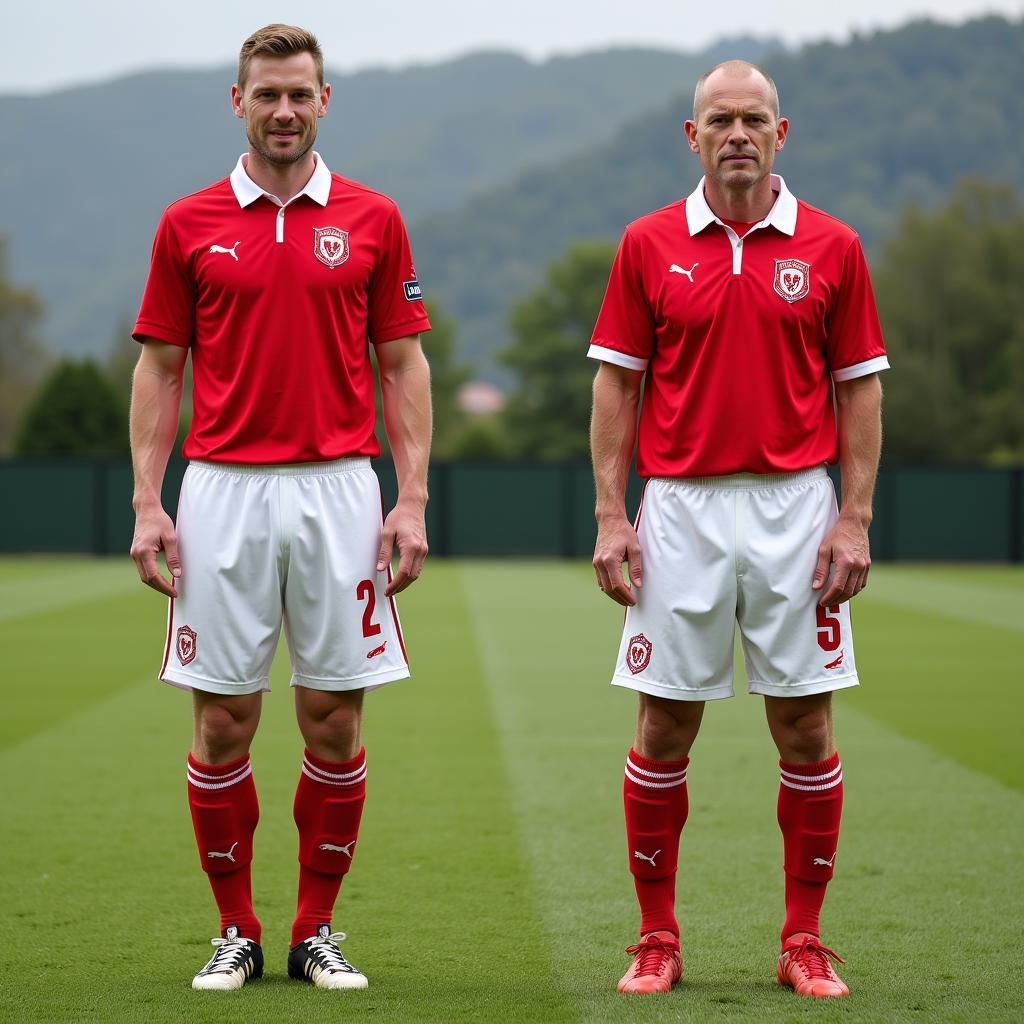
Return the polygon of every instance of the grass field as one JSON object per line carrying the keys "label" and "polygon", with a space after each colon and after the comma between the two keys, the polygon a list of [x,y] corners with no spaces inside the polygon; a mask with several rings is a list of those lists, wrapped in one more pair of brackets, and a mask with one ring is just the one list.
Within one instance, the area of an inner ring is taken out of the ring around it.
{"label": "grass field", "polygon": [[187,695],[153,681],[165,634],[163,602],[140,586],[128,560],[0,560],[0,637],[5,685],[0,731],[2,870],[0,874],[0,1021],[258,1024],[316,1019],[396,1022],[583,1021],[1021,1021],[1024,1017],[1021,964],[1024,827],[1024,763],[1020,740],[1024,703],[1024,574],[1019,568],[877,567],[854,612],[862,687],[836,698],[846,788],[845,831],[824,921],[826,940],[844,956],[852,998],[840,1003],[799,1000],[773,983],[783,876],[774,808],[778,775],[759,700],[745,696],[710,706],[690,769],[691,816],[682,843],[679,887],[687,977],[671,997],[635,999],[613,992],[637,924],[620,820],[621,775],[634,713],[632,695],[607,685],[622,617],[594,588],[588,565],[551,562],[436,562],[401,602],[415,678],[370,695],[367,708],[368,798],[356,867],[344,885],[335,924],[350,934],[343,950],[371,977],[368,992],[321,992],[286,980],[284,960],[295,895],[295,835],[289,812],[301,755],[281,656],[252,757],[262,808],[253,873],[268,965],[267,978],[237,993],[192,993],[188,981],[209,954],[216,923],[210,891],[199,870],[185,801],[184,760],[190,729]]}

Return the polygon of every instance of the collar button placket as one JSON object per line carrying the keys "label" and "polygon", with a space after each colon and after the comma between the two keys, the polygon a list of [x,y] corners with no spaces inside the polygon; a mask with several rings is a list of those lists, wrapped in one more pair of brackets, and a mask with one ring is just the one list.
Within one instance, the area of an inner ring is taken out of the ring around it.
{"label": "collar button placket", "polygon": [[739,276],[742,271],[742,257],[743,255],[742,240],[737,238],[734,242],[731,236],[730,241],[732,245],[733,265],[733,276]]}

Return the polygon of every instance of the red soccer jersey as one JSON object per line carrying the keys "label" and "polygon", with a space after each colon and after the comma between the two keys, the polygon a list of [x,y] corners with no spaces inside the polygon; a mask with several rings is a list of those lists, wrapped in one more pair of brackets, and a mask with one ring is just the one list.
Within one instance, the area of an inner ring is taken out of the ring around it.
{"label": "red soccer jersey", "polygon": [[794,471],[837,460],[838,446],[830,380],[844,381],[889,367],[865,260],[857,235],[847,225],[793,197],[779,176],[771,176],[778,195],[770,214],[741,239],[709,210],[701,182],[691,196],[630,223],[621,242],[592,339],[590,357],[647,373],[639,427],[637,467],[641,476],[684,477]]}
{"label": "red soccer jersey", "polygon": [[304,190],[283,206],[248,178],[241,158],[230,177],[173,204],[165,211],[156,234],[149,277],[133,334],[191,348],[194,382],[194,419],[183,450],[186,457],[245,464],[295,463],[329,460],[352,455],[376,456],[374,384],[367,346],[430,330],[405,229],[396,203],[375,191],[330,173],[318,156],[314,173]]}

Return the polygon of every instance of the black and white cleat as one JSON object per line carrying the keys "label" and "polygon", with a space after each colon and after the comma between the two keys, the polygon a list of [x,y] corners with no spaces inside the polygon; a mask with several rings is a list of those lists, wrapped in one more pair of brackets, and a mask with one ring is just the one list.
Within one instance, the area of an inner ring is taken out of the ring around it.
{"label": "black and white cleat", "polygon": [[368,985],[367,978],[344,957],[337,944],[345,939],[345,934],[341,932],[332,933],[329,924],[320,924],[316,935],[294,946],[290,951],[288,961],[288,971],[289,977],[306,981],[322,989],[365,989]]}
{"label": "black and white cleat", "polygon": [[263,974],[264,958],[260,945],[240,936],[236,927],[229,925],[223,938],[215,938],[210,941],[217,949],[209,961],[192,979],[192,988],[196,990],[234,990],[242,988],[249,980],[261,978]]}

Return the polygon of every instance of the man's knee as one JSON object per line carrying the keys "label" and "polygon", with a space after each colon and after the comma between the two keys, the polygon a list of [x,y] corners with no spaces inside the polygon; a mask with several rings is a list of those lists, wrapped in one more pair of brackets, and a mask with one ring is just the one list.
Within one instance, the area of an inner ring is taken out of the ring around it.
{"label": "man's knee", "polygon": [[308,748],[316,755],[332,760],[348,760],[355,756],[361,744],[361,731],[363,690],[338,693],[311,690],[303,687],[296,687],[296,705],[299,727]]}
{"label": "man's knee", "polygon": [[234,697],[194,692],[194,755],[201,761],[208,764],[226,763],[244,756],[248,751],[259,722],[261,702],[261,693]]}
{"label": "man's knee", "polygon": [[657,760],[680,760],[688,755],[699,728],[705,703],[663,699],[641,694],[639,708],[636,743],[637,754]]}
{"label": "man's knee", "polygon": [[775,699],[768,705],[769,723],[782,759],[786,761],[812,763],[824,760],[834,752],[834,745],[830,696],[826,694],[814,701],[806,699]]}

